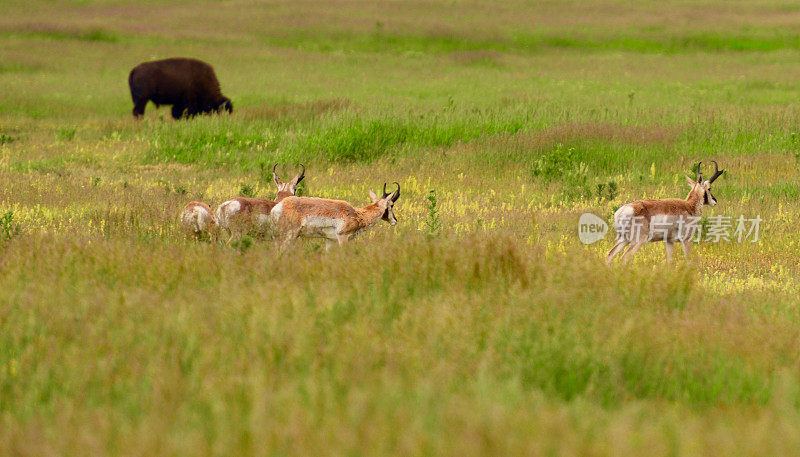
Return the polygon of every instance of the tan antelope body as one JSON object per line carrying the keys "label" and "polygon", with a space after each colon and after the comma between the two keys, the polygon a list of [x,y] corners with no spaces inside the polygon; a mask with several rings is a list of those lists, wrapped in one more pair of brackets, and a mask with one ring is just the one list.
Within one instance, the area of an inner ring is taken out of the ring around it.
{"label": "tan antelope body", "polygon": [[224,202],[217,207],[216,214],[221,228],[226,230],[230,236],[228,243],[236,236],[241,236],[244,232],[254,230],[266,233],[271,228],[269,215],[276,203],[287,197],[295,195],[298,183],[304,179],[305,168],[301,164],[302,170],[291,181],[284,183],[278,178],[276,170],[277,164],[273,168],[273,178],[277,187],[277,192],[275,200],[255,198],[240,197]]}
{"label": "tan antelope body", "polygon": [[216,238],[218,227],[217,219],[209,206],[203,202],[193,201],[185,206],[180,214],[179,220],[182,231],[188,236],[200,239],[207,234],[212,239]]}
{"label": "tan antelope body", "polygon": [[638,250],[643,245],[648,242],[664,241],[667,262],[671,260],[674,242],[680,242],[685,256],[689,256],[689,247],[696,231],[696,224],[700,217],[704,205],[714,206],[717,202],[711,192],[711,185],[725,170],[719,170],[716,162],[712,161],[715,165],[715,174],[708,180],[703,181],[699,163],[696,181],[686,177],[691,189],[686,199],[650,199],[635,201],[622,206],[614,213],[614,226],[617,233],[617,241],[607,255],[607,263],[610,264],[614,257],[627,247],[622,259],[625,264]]}
{"label": "tan antelope body", "polygon": [[374,192],[370,190],[371,204],[358,208],[345,201],[319,198],[299,197],[288,197],[279,202],[272,210],[271,217],[276,228],[283,236],[284,247],[290,242],[300,237],[317,238],[326,238],[326,248],[329,249],[334,243],[343,244],[381,219],[386,221],[391,225],[395,225],[397,220],[393,213],[393,206],[400,194],[400,186],[396,182],[397,188],[393,193],[387,193],[385,183],[383,196],[379,198]]}

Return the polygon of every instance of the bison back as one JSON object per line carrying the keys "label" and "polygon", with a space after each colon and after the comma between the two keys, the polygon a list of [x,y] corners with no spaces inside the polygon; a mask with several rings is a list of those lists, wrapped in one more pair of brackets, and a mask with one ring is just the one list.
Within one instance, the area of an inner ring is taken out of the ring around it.
{"label": "bison back", "polygon": [[219,82],[211,65],[196,59],[184,58],[172,58],[162,60],[147,62],[138,65],[129,73],[129,83],[132,97],[135,103],[140,100],[151,100],[157,105],[181,105],[198,106],[215,102],[222,99]]}

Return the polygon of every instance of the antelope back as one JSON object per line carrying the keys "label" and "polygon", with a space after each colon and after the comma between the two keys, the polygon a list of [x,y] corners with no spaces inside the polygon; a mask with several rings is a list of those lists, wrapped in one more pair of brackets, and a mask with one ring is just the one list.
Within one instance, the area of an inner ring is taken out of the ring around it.
{"label": "antelope back", "polygon": [[345,201],[319,198],[290,196],[283,199],[276,205],[272,212],[272,217],[286,222],[296,226],[302,225],[305,219],[309,217],[326,218],[334,220],[345,220],[351,218],[355,218],[357,214],[354,207]]}

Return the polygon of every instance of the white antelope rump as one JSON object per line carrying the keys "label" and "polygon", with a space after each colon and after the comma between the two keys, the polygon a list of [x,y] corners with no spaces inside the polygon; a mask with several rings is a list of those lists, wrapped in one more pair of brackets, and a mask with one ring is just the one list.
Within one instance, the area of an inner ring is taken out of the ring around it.
{"label": "white antelope rump", "polygon": [[221,228],[227,231],[229,235],[228,244],[232,241],[234,237],[241,236],[244,232],[252,230],[267,231],[269,227],[269,215],[276,203],[287,197],[295,195],[299,183],[304,179],[305,167],[301,164],[301,171],[291,180],[285,183],[281,181],[276,172],[277,164],[273,168],[273,179],[277,187],[277,193],[274,200],[255,198],[238,197],[220,204],[215,212]]}
{"label": "white antelope rump", "polygon": [[209,206],[202,202],[192,201],[185,206],[180,214],[179,220],[182,231],[189,237],[199,239],[207,235],[212,240],[216,239],[218,228],[217,219]]}
{"label": "white antelope rump", "polygon": [[683,248],[684,256],[688,258],[690,244],[695,232],[704,205],[713,206],[718,202],[711,192],[711,185],[724,171],[719,169],[716,161],[712,161],[716,167],[712,178],[704,181],[700,169],[702,162],[698,163],[696,182],[686,176],[691,189],[686,199],[650,199],[635,201],[622,206],[614,213],[614,226],[617,233],[617,242],[607,254],[607,264],[611,263],[614,257],[626,247],[630,245],[621,258],[625,264],[645,242],[664,241],[667,263],[671,260],[674,242],[681,242]]}
{"label": "white antelope rump", "polygon": [[345,201],[319,198],[297,197],[286,197],[272,209],[271,217],[279,234],[283,235],[283,244],[279,246],[282,250],[292,241],[299,237],[318,238],[326,238],[326,249],[330,249],[337,241],[340,246],[381,219],[394,226],[398,221],[393,213],[393,207],[400,195],[400,185],[396,182],[397,189],[391,193],[386,192],[386,184],[384,184],[383,194],[380,198],[370,189],[369,194],[372,203],[363,207],[357,208]]}

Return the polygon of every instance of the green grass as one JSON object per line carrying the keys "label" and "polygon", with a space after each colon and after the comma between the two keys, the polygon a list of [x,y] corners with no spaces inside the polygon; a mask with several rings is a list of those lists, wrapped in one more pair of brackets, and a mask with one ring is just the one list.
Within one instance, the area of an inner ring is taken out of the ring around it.
{"label": "green grass", "polygon": [[[798,455],[800,412],[797,296],[800,291],[799,185],[800,57],[795,4],[777,1],[751,3],[623,2],[345,2],[211,3],[109,0],[40,1],[0,4],[0,446],[1,455]],[[273,198],[272,164],[286,180],[304,163],[303,194],[367,204],[369,190],[400,182],[396,227],[381,223],[343,248],[325,252],[323,242],[309,239],[280,256],[271,242],[253,236],[230,245],[185,240],[176,223],[184,204],[197,199],[214,206],[237,195]],[[607,218],[623,203],[642,198],[685,197],[685,177],[699,160],[717,160],[726,171],[713,188],[720,205],[703,210],[705,224],[714,215],[762,217],[761,241],[694,244],[691,261],[663,265],[663,246],[645,246],[628,266],[603,264],[612,237],[589,247],[579,243],[575,223],[582,212]],[[235,113],[173,122],[167,109],[148,106],[144,120],[133,121],[126,74],[141,61],[185,55],[212,62]]]}
{"label": "green grass", "polygon": [[50,40],[76,40],[94,42],[117,42],[118,38],[116,34],[97,28],[93,29],[79,30],[34,30],[15,33],[6,33],[7,36],[18,36]]}
{"label": "green grass", "polygon": [[477,39],[466,34],[431,34],[423,36],[385,33],[377,24],[373,33],[345,32],[322,34],[304,31],[277,36],[266,35],[261,38],[262,43],[274,46],[297,48],[322,53],[340,51],[384,53],[400,51],[428,53],[449,53],[469,51],[488,51],[522,53],[538,53],[553,49],[574,50],[587,52],[614,51],[653,53],[738,52],[762,52],[800,49],[800,38],[788,31],[767,29],[747,32],[722,31],[666,33],[662,31],[630,30],[619,32],[579,33],[566,36],[562,34],[548,31],[534,32],[527,31],[511,32],[499,39]]}

